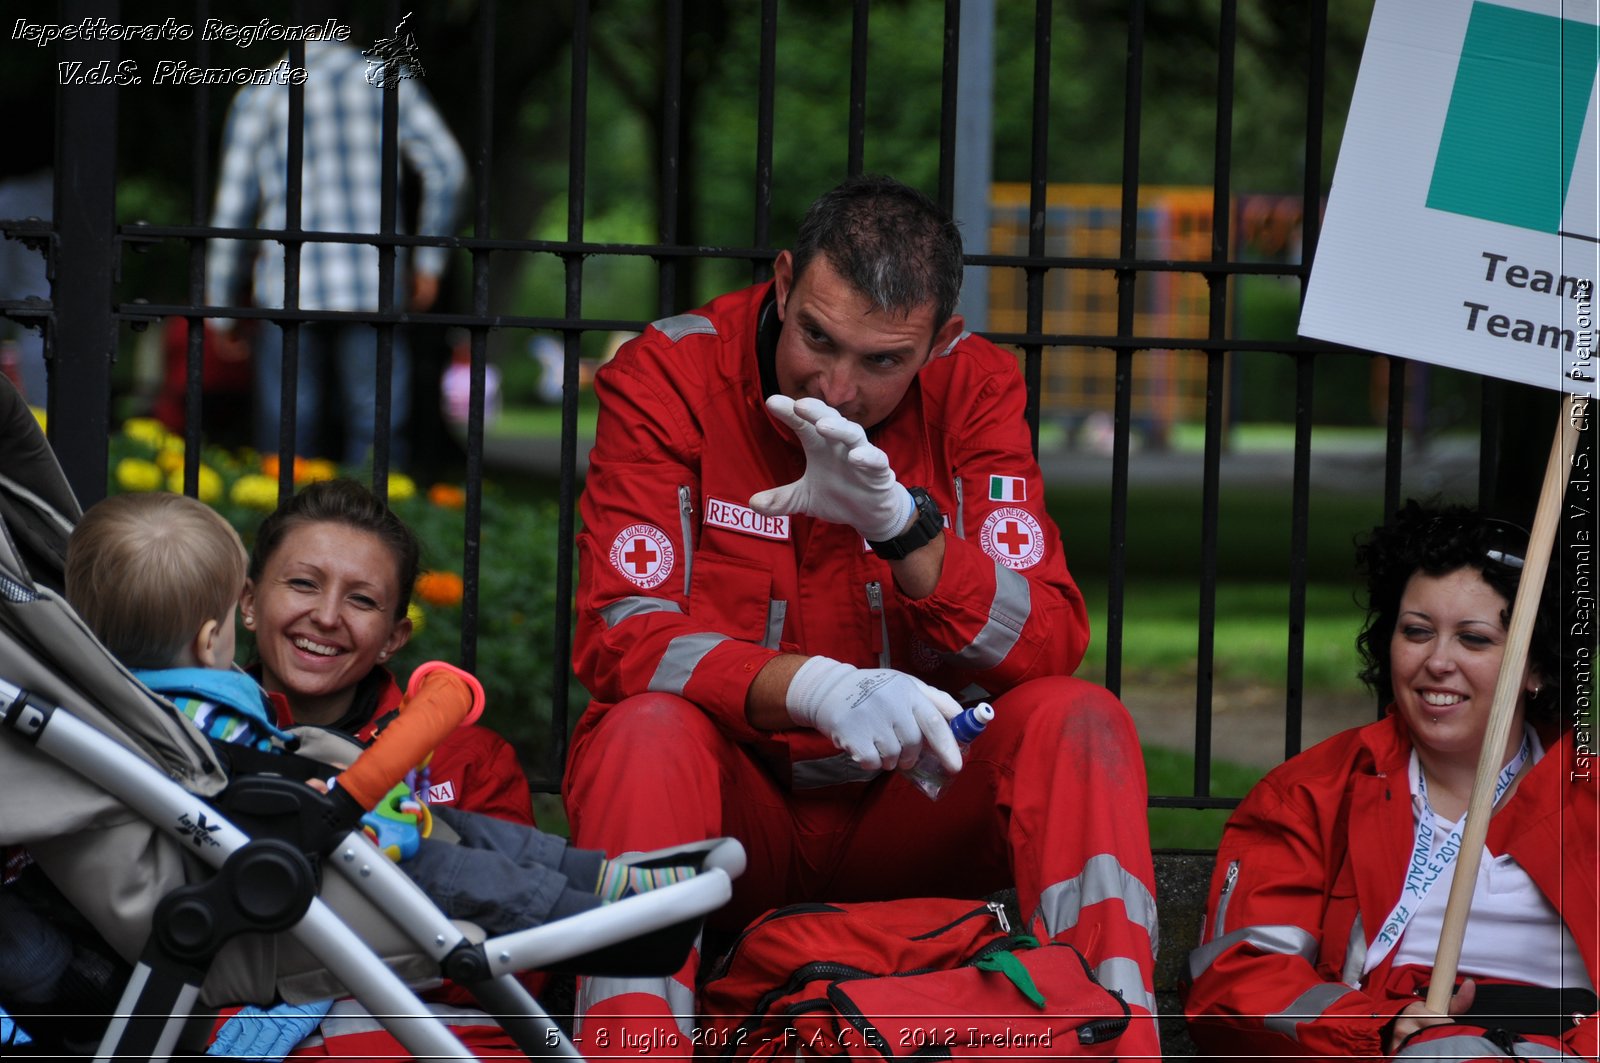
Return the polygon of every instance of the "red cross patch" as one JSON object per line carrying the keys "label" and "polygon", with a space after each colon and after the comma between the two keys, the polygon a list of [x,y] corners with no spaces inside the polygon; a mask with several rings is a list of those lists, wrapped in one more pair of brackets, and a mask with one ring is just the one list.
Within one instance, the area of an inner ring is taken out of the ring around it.
{"label": "red cross patch", "polygon": [[671,541],[665,533],[650,524],[633,524],[619,532],[612,545],[609,556],[612,564],[626,579],[644,589],[655,588],[670,575],[674,564],[674,551]]}
{"label": "red cross patch", "polygon": [[999,507],[988,516],[981,529],[980,542],[982,549],[999,563],[1011,569],[1026,569],[1038,563],[1043,558],[1045,538],[1040,524],[1029,511],[1016,507]]}

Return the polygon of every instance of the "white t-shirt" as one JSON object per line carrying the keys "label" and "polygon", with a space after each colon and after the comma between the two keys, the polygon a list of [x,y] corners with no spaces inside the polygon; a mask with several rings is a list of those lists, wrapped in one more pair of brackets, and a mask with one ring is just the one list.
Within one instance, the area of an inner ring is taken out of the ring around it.
{"label": "white t-shirt", "polygon": [[[1594,988],[1575,942],[1558,913],[1529,876],[1510,855],[1492,856],[1486,846],[1482,852],[1458,968],[1459,975],[1512,980],[1547,987]],[[1456,863],[1452,862],[1424,898],[1395,947],[1394,964],[1433,965]],[[1435,814],[1435,849],[1463,822],[1449,822]],[[1420,764],[1413,750],[1409,774],[1413,801],[1420,805]],[[1530,727],[1531,759],[1536,764],[1545,751]]]}

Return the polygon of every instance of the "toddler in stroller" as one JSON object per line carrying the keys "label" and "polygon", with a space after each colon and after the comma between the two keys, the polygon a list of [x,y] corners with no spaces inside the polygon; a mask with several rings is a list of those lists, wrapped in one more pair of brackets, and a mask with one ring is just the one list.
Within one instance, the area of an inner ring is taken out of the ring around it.
{"label": "toddler in stroller", "polygon": [[[169,699],[213,740],[269,753],[285,752],[297,746],[297,738],[276,726],[273,703],[252,677],[234,669],[236,605],[245,582],[247,553],[236,531],[211,507],[182,495],[151,493],[112,496],[88,509],[69,538],[66,561],[66,599],[101,642],[149,688]],[[378,810],[361,817],[368,831],[449,916],[473,921],[490,934],[509,933],[692,877],[693,866],[642,868],[606,859],[603,853],[570,848],[564,839],[521,825],[440,805],[432,810],[402,783],[386,795]],[[281,1056],[317,1024],[323,1005],[292,1005],[267,1014],[243,1013],[218,1036],[220,1045],[251,1044],[253,1054]],[[452,697],[475,693],[474,712],[481,707],[481,690],[469,674],[437,661],[414,673],[409,696],[417,698],[430,677]],[[433,821],[449,829],[452,842],[430,836]],[[264,1043],[258,1031],[273,1032]]]}
{"label": "toddler in stroller", "polygon": [[[351,993],[418,1058],[470,1058],[460,1042],[406,987],[449,978],[466,988],[528,1055],[576,1057],[570,1043],[511,975],[520,970],[620,969],[649,960],[650,942],[675,937],[686,950],[704,914],[726,901],[743,860],[737,844],[719,840],[629,859],[637,866],[698,866],[695,877],[546,924],[483,940],[481,930],[453,922],[404,873],[352,830],[362,810],[351,799],[359,771],[381,751],[404,747],[414,764],[441,737],[435,715],[408,708],[365,753],[347,742],[342,756],[318,752],[324,763],[301,777],[329,774],[328,764],[355,760],[333,794],[320,794],[296,780],[297,753],[264,753],[242,744],[207,744],[193,720],[131,678],[60,599],[67,538],[79,513],[76,503],[27,409],[0,383],[0,763],[12,789],[0,812],[0,846],[26,846],[52,884],[134,974],[105,1034],[99,1054],[167,1058],[187,1017],[203,1005],[194,1028],[210,1031],[205,1008],[240,1001],[263,1004]],[[270,717],[253,739],[286,744]],[[373,804],[387,792],[398,775],[365,792]],[[417,719],[432,742],[416,744]],[[442,674],[425,685],[458,686]],[[301,754],[320,742],[311,732]]]}

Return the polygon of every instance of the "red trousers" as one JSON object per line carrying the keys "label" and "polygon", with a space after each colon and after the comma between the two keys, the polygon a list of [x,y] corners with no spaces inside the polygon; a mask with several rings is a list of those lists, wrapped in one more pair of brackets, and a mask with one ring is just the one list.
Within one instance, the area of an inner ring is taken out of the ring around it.
{"label": "red trousers", "polygon": [[[1028,681],[994,700],[996,718],[970,748],[964,767],[935,803],[894,772],[864,783],[791,792],[693,704],[673,695],[643,694],[612,707],[572,753],[565,797],[575,845],[616,854],[720,836],[736,836],[748,850],[749,866],[714,925],[742,926],[767,908],[800,901],[852,901],[928,896],[977,897],[1012,884],[1033,933],[1075,945],[1110,989],[1121,990],[1138,1018],[1122,1039],[1123,1056],[1158,1055],[1152,988],[1156,933],[1153,872],[1146,817],[1147,788],[1137,735],[1125,708],[1107,690],[1068,676]],[[698,956],[674,979],[587,979],[579,986],[580,1036],[589,1055],[686,1055],[695,1047],[693,992]]]}

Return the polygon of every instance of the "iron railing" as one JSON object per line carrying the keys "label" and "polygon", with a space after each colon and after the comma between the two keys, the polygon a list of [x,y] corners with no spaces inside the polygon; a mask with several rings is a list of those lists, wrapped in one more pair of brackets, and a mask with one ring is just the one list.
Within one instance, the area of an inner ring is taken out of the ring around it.
{"label": "iron railing", "polygon": [[[493,197],[514,194],[493,184],[495,69],[509,59],[495,31],[503,10],[496,0],[479,0],[475,14],[476,89],[471,126],[457,129],[472,166],[474,196],[463,236],[425,237],[400,233],[395,168],[396,90],[386,88],[383,226],[379,235],[315,233],[315,238],[377,246],[386,281],[401,247],[440,246],[463,253],[471,262],[471,308],[418,315],[393,304],[391,283],[378,310],[347,313],[298,309],[295,295],[300,252],[309,235],[299,229],[299,123],[291,122],[289,215],[284,230],[218,230],[207,225],[216,145],[213,118],[231,89],[196,89],[184,149],[192,153],[189,225],[150,225],[116,219],[118,172],[110,165],[120,131],[117,87],[59,87],[55,223],[0,223],[12,239],[31,235],[50,258],[53,285],[50,305],[0,303],[8,316],[42,324],[52,364],[50,438],[78,495],[87,504],[106,493],[112,361],[124,326],[142,326],[175,314],[189,319],[186,481],[195,485],[200,454],[202,327],[209,316],[269,320],[285,326],[282,457],[292,452],[298,324],[330,320],[370,324],[379,332],[379,383],[387,383],[395,330],[420,323],[461,327],[470,334],[471,412],[466,427],[463,664],[474,667],[479,612],[485,380],[491,330],[554,330],[564,337],[557,601],[570,601],[577,470],[580,342],[586,332],[642,328],[642,320],[607,320],[582,313],[583,259],[594,255],[643,257],[657,264],[656,316],[686,310],[682,265],[690,259],[743,261],[762,280],[785,234],[773,233],[776,60],[783,13],[777,0],[729,7],[728,17],[759,20],[755,101],[754,214],[749,246],[702,246],[692,232],[679,232],[685,45],[683,0],[661,0],[659,241],[633,244],[598,243],[586,237],[592,25],[590,0],[571,2],[566,234],[558,241],[495,234],[491,219]],[[1218,0],[1211,255],[1196,262],[1139,257],[1137,227],[1144,118],[1162,99],[1148,92],[1146,3],[1127,0],[1123,97],[1120,244],[1114,257],[1048,255],[1043,222],[1051,177],[1051,55],[1059,4],[1036,0],[1028,175],[1032,226],[1026,254],[974,254],[969,265],[1022,271],[1026,279],[1026,330],[989,334],[1022,352],[1037,447],[1042,365],[1064,347],[1088,348],[1115,365],[1114,441],[1107,489],[1111,502],[1105,685],[1119,693],[1123,684],[1132,378],[1141,352],[1157,349],[1198,351],[1207,359],[1204,449],[1197,488],[1202,498],[1193,789],[1186,794],[1152,796],[1152,805],[1198,808],[1233,804],[1210,794],[1219,508],[1222,481],[1224,358],[1235,351],[1275,352],[1295,365],[1291,518],[1284,549],[1290,561],[1284,713],[1286,756],[1301,746],[1313,383],[1317,358],[1355,353],[1293,338],[1245,340],[1230,333],[1228,284],[1243,275],[1274,274],[1298,279],[1303,294],[1316,246],[1324,179],[1323,138],[1327,64],[1327,0],[1305,0],[1302,255],[1298,263],[1241,261],[1229,239],[1239,0]],[[287,250],[286,307],[205,306],[205,241],[218,235],[276,241]],[[1138,279],[1166,272],[1199,274],[1210,287],[1208,328],[1201,338],[1142,334],[1134,326]],[[1045,331],[1045,279],[1061,271],[1110,271],[1116,278],[1117,321],[1115,333]],[[507,254],[553,254],[564,266],[564,303],[557,317],[495,312],[489,283]],[[922,102],[939,110],[937,198],[948,207],[954,196],[962,0],[945,0],[942,73],[937,97]],[[868,47],[872,3],[854,0],[849,70],[848,172],[864,168],[868,92],[898,92],[892,71],[875,70]],[[183,303],[119,297],[115,276],[124,255],[146,245],[175,243],[187,249],[187,288]],[[563,617],[554,644],[553,770],[533,780],[537,790],[557,790],[569,719],[565,676],[571,649],[571,619]],[[1395,361],[1389,374],[1383,512],[1393,511],[1400,499],[1405,365]],[[112,41],[74,40],[58,44],[60,61],[116,64],[123,47]],[[61,22],[135,17],[115,0],[61,0]],[[378,432],[372,480],[383,491],[391,468],[387,433]],[[193,62],[204,67],[218,58],[208,43],[196,40]],[[279,491],[292,491],[292,461],[282,460]],[[211,17],[216,5],[195,0],[194,25]],[[303,88],[289,87],[292,114],[303,108]],[[304,67],[304,44],[293,44],[289,62]],[[400,4],[389,0],[388,23],[399,22]]]}

